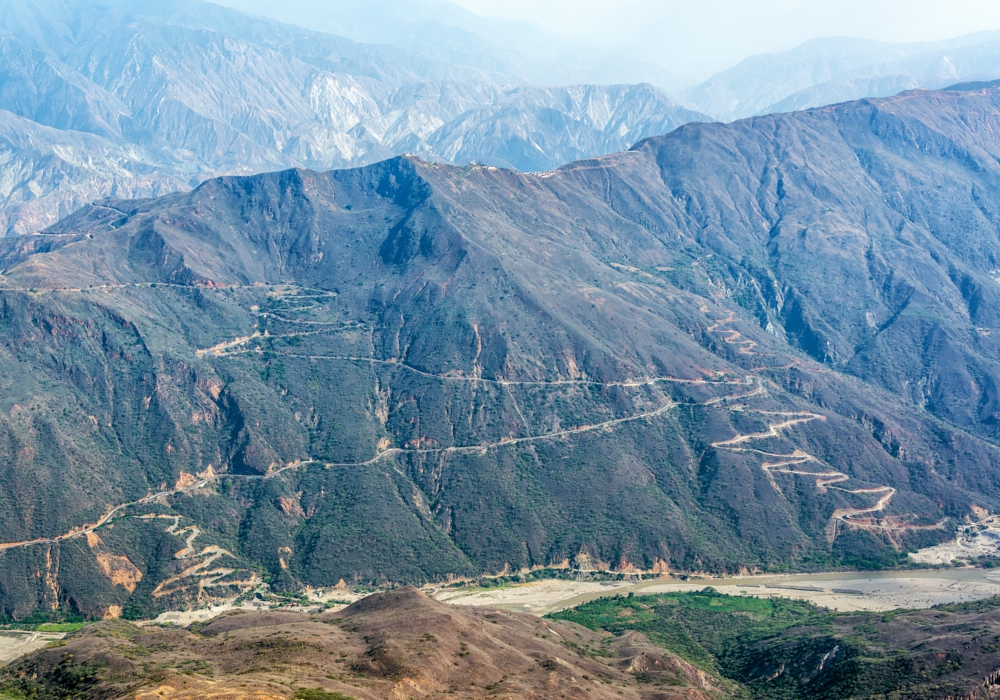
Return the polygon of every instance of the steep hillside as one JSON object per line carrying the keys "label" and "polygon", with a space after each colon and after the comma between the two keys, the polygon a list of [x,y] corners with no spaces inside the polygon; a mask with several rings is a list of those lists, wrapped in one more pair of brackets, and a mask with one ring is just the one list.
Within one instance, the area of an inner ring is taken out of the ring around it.
{"label": "steep hillside", "polygon": [[1000,508],[997,408],[997,163],[1000,87],[917,94],[723,125],[690,125],[622,153],[535,176],[481,166],[459,168],[402,157],[361,169],[318,173],[302,170],[209,181],[190,193],[137,202],[111,200],[83,210],[41,235],[9,239],[0,246],[0,369],[3,442],[0,599],[11,617],[60,607],[88,614],[143,614],[189,600],[234,595],[267,581],[276,589],[392,581],[401,583],[544,565],[660,571],[883,565],[899,560],[899,550],[939,541],[974,507]]}
{"label": "steep hillside", "polygon": [[[0,8],[0,116],[11,157],[0,166],[0,213],[6,220],[5,233],[36,232],[81,205],[106,196],[141,197],[187,188],[217,174],[244,174],[300,166],[327,168],[372,163],[400,153],[418,153],[432,160],[493,159],[517,168],[546,170],[571,160],[625,149],[640,139],[707,117],[681,107],[652,87],[517,88],[524,80],[513,75],[459,66],[385,46],[368,45],[254,18],[197,0],[176,0],[168,3],[39,1],[14,0]],[[35,123],[31,141],[24,144],[25,126],[15,116]]]}

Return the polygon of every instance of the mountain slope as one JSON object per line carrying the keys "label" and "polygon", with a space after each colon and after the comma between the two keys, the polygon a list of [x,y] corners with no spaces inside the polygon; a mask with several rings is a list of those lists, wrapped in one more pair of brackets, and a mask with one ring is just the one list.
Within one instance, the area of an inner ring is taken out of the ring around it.
{"label": "mountain slope", "polygon": [[361,169],[318,173],[303,170],[211,180],[190,193],[137,202],[112,200],[83,210],[42,234],[2,242],[0,357],[4,443],[1,598],[10,616],[60,606],[91,614],[140,614],[202,596],[227,597],[268,582],[277,589],[382,581],[409,582],[536,566],[637,570],[714,570],[893,563],[902,548],[937,542],[973,507],[1000,508],[997,408],[997,163],[1000,87],[982,86],[963,91],[925,92],[731,124],[689,125],[621,153],[534,176],[482,166],[459,168],[402,157]]}
{"label": "mountain slope", "polygon": [[475,161],[519,170],[542,171],[551,169],[554,163],[570,162],[597,153],[609,153],[621,150],[621,144],[633,144],[647,137],[667,133],[683,123],[705,120],[702,114],[678,107],[661,92],[650,85],[620,86],[575,86],[560,88],[523,87],[512,90],[493,104],[470,111],[437,130],[428,140],[431,151],[449,161],[461,163]]}
{"label": "mountain slope", "polygon": [[[0,229],[8,231],[29,231],[42,229],[55,218],[67,216],[80,208],[111,193],[117,196],[156,196],[187,188],[189,183],[183,176],[164,173],[162,152],[133,146],[122,146],[88,133],[53,129],[0,110],[0,192],[5,204],[0,210]],[[184,165],[175,162],[174,172],[183,173]]]}

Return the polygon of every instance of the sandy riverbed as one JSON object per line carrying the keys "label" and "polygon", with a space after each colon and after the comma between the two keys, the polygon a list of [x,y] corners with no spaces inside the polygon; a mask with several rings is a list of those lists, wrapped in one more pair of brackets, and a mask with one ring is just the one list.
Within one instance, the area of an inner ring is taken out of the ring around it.
{"label": "sandy riverbed", "polygon": [[[141,624],[170,624],[185,627],[196,622],[204,622],[231,611],[238,610],[248,612],[264,611],[272,609],[272,604],[267,601],[252,600],[236,604],[225,603],[184,611],[171,611],[163,613],[153,620],[137,623]],[[283,610],[304,612],[337,611],[362,598],[364,594],[336,588],[326,589],[317,589],[309,588],[302,592],[312,604],[288,604],[280,606]]]}
{"label": "sandy riverbed", "polygon": [[664,579],[634,583],[609,583],[550,580],[492,589],[439,589],[429,591],[436,599],[456,605],[486,606],[541,615],[605,596],[628,593],[645,594],[699,590],[709,585],[726,594],[800,599],[841,611],[883,611],[901,608],[926,608],[939,604],[962,602],[1000,595],[1000,570],[958,569],[879,573],[845,573],[710,579],[691,581]]}
{"label": "sandy riverbed", "polygon": [[990,514],[982,509],[974,508],[966,523],[959,530],[954,540],[950,541],[909,554],[909,558],[922,565],[949,564],[954,561],[980,557],[1000,557],[1000,516]]}
{"label": "sandy riverbed", "polygon": [[0,665],[7,664],[20,657],[42,648],[54,641],[59,640],[67,636],[63,633],[19,631],[5,630],[0,633]]}

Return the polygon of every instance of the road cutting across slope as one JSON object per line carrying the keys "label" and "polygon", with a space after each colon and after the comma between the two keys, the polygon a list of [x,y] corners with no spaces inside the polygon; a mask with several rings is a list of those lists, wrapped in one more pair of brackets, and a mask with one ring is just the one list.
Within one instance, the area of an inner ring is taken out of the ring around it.
{"label": "road cutting across slope", "polygon": [[218,357],[229,355],[242,354],[233,350],[257,339],[270,340],[293,338],[297,338],[363,329],[365,327],[358,324],[316,322],[317,325],[333,326],[337,324],[337,328],[325,328],[320,330],[300,331],[288,333],[272,334],[266,330],[262,332],[257,331],[247,336],[238,337],[207,348],[195,350],[195,356],[200,357]]}
{"label": "road cutting across slope", "polygon": [[[492,449],[502,449],[521,444],[546,440],[559,440],[586,433],[605,431],[632,422],[654,419],[679,405],[676,401],[667,400],[655,409],[632,415],[532,436],[504,438],[498,441],[466,446],[453,446],[438,448],[392,448],[381,450],[377,447],[374,458],[360,462],[336,463],[310,459],[296,461],[262,475],[210,473],[130,502],[111,507],[97,522],[76,527],[63,535],[20,542],[0,543],[0,550],[56,543],[84,536],[126,514],[128,509],[168,499],[172,496],[197,490],[222,479],[272,479],[289,470],[320,463],[324,468],[343,468],[368,466],[390,457],[407,454],[421,455],[434,454],[467,454],[484,453]],[[173,520],[166,532],[179,536],[187,535],[184,548],[175,554],[175,559],[196,561],[193,565],[160,583],[152,594],[157,598],[185,589],[184,579],[193,579],[198,589],[199,601],[205,594],[206,589],[214,587],[235,587],[246,591],[261,582],[254,573],[245,581],[225,580],[237,570],[230,568],[208,569],[220,558],[226,556],[235,558],[230,552],[211,544],[198,552],[193,543],[202,534],[197,525],[180,528],[180,516],[157,514],[143,514],[140,519],[163,518]],[[733,400],[745,400],[764,392],[758,381],[748,378],[740,381],[704,382],[742,385],[750,390],[738,394],[716,397],[694,405],[707,406]],[[666,378],[633,382],[619,382],[617,386],[644,386]]]}
{"label": "road cutting across slope", "polygon": [[[582,434],[610,430],[628,423],[654,419],[679,405],[676,401],[668,400],[655,409],[590,425],[576,426],[539,435],[505,438],[498,441],[466,446],[453,446],[437,448],[402,448],[376,449],[376,455],[367,461],[336,463],[310,459],[296,461],[262,475],[231,474],[224,472],[207,474],[187,483],[153,493],[137,500],[111,507],[97,522],[76,527],[63,535],[18,542],[0,543],[0,550],[56,543],[84,536],[120,517],[130,508],[168,499],[172,496],[197,490],[221,479],[271,479],[289,470],[320,463],[324,468],[340,468],[369,466],[389,457],[408,454],[418,455],[439,454],[475,454],[532,442],[563,439]],[[199,594],[207,587],[238,585],[238,582],[227,582],[219,580],[236,571],[231,569],[205,570],[221,556],[234,556],[226,550],[210,545],[197,553],[192,543],[202,533],[197,526],[179,528],[180,516],[145,514],[140,519],[165,518],[174,521],[165,531],[178,536],[187,534],[185,548],[174,555],[178,559],[199,559],[198,563],[161,583],[153,594],[166,595],[178,589],[167,588],[185,578],[198,578]],[[733,400],[745,400],[762,394],[764,390],[758,381],[748,377],[744,380],[690,380],[678,378],[661,378],[632,382],[616,382],[613,386],[645,386],[661,381],[676,381],[712,384],[732,384],[744,386],[750,390],[737,394],[715,397],[705,401],[687,405],[709,406]]]}
{"label": "road cutting across slope", "polygon": [[[729,344],[737,346],[740,354],[749,354],[761,355],[753,350],[758,346],[757,342],[744,337],[742,333],[733,329],[721,329],[722,326],[734,323],[737,319],[734,311],[729,311],[728,316],[723,319],[717,320],[710,325],[706,329],[708,333],[718,333],[723,336],[723,341]],[[702,313],[708,313],[708,308],[703,306],[701,309]]]}
{"label": "road cutting across slope", "polygon": [[[419,369],[396,358],[382,359],[363,356],[278,353],[281,357],[314,361],[350,362],[398,368],[439,381],[466,382],[511,387],[523,386],[536,387],[586,386],[639,388],[664,383],[704,385],[754,386],[754,390],[736,395],[715,397],[700,404],[706,406],[738,399],[746,400],[766,393],[762,380],[751,374],[742,379],[724,378],[689,378],[666,376],[611,382],[600,382],[586,379],[518,380],[480,377],[475,371],[470,375],[456,373],[436,374]],[[897,542],[893,533],[930,527],[943,527],[943,521],[933,526],[919,526],[893,519],[870,521],[865,516],[884,511],[897,491],[890,486],[852,489],[836,485],[850,481],[851,477],[837,470],[813,471],[796,467],[820,461],[803,450],[797,448],[789,455],[760,453],[780,461],[764,461],[761,466],[776,490],[782,492],[773,474],[813,477],[820,491],[836,490],[852,495],[879,494],[877,502],[870,507],[835,509],[828,528],[831,539],[836,537],[838,522],[851,527],[881,531],[889,534],[891,541]],[[448,454],[481,453],[493,448],[543,440],[564,438],[583,433],[609,429],[621,424],[654,417],[667,411],[674,406],[669,402],[656,410],[592,425],[580,426],[543,435],[507,438],[497,443],[472,446],[454,446],[438,448],[390,448],[359,464],[341,463],[329,465],[340,467],[369,465],[391,456],[406,454]],[[780,437],[783,431],[816,420],[826,420],[825,416],[810,412],[782,412],[754,411],[758,413],[782,418],[762,432],[743,435],[713,443],[712,448],[734,451],[760,452],[740,446],[752,441]],[[740,354],[765,357],[769,356],[756,350],[758,344],[734,329],[724,327],[739,320],[731,310],[726,317],[712,322],[706,332],[721,334],[724,343],[738,346]],[[237,351],[233,345],[221,349],[217,356],[263,352],[258,348],[243,348]],[[761,371],[775,368],[765,367],[750,371]],[[796,358],[789,367],[802,362]],[[752,410],[737,406],[732,410]]]}
{"label": "road cutting across slope", "polygon": [[[272,353],[283,358],[334,361],[395,367],[426,377],[442,381],[466,382],[514,387],[519,386],[538,387],[583,386],[633,388],[646,387],[661,383],[670,383],[694,385],[721,385],[744,386],[755,384],[751,377],[723,379],[690,378],[663,376],[631,380],[606,382],[584,379],[528,380],[514,380],[498,378],[487,378],[456,373],[436,374],[425,371],[394,358],[386,359],[358,356],[324,355],[312,355],[276,352]],[[235,355],[255,353],[263,354],[262,350],[256,348],[232,352],[220,352],[217,356]]]}
{"label": "road cutting across slope", "polygon": [[[739,452],[750,452],[766,457],[776,458],[781,461],[764,461],[761,465],[778,494],[782,492],[773,475],[777,473],[795,476],[807,476],[815,479],[816,488],[821,492],[836,490],[853,495],[876,494],[880,496],[875,504],[869,507],[847,507],[835,509],[827,526],[827,540],[832,543],[837,535],[841,524],[854,528],[882,532],[897,546],[901,545],[897,534],[909,531],[943,528],[946,520],[930,525],[918,525],[907,522],[905,518],[886,518],[874,520],[865,517],[884,511],[898,490],[890,486],[863,487],[852,489],[837,485],[851,480],[850,476],[823,464],[819,459],[798,447],[790,454],[772,453],[742,446],[749,442],[782,437],[781,433],[795,426],[817,420],[827,420],[823,415],[807,412],[790,412],[754,411],[761,414],[780,417],[784,419],[769,425],[765,431],[738,435],[729,439],[711,443],[711,448]],[[808,463],[815,463],[828,468],[824,471],[814,471],[793,468]],[[748,410],[742,407],[733,410]]]}
{"label": "road cutting across slope", "polygon": [[[936,526],[918,526],[890,518],[875,520],[868,517],[887,508],[897,490],[888,486],[851,489],[839,486],[852,478],[837,470],[812,471],[802,467],[811,463],[821,464],[817,458],[797,447],[791,454],[767,453],[747,446],[756,441],[782,437],[783,433],[797,426],[826,418],[818,413],[758,411],[736,405],[731,410],[752,412],[778,418],[763,431],[739,435],[712,443],[711,448],[736,452],[755,452],[768,459],[761,465],[774,487],[780,492],[774,474],[814,477],[819,491],[835,490],[854,495],[879,495],[877,502],[871,507],[836,509],[831,518],[831,540],[836,537],[838,524],[884,532],[894,541],[895,533]],[[608,431],[629,423],[655,419],[681,404],[668,398],[654,409],[589,425],[577,426],[538,435],[514,437],[473,445],[438,447],[382,447],[380,440],[372,458],[364,461],[339,463],[310,459],[298,461],[264,475],[211,474],[192,483],[166,490],[111,508],[95,523],[79,526],[62,535],[19,542],[0,543],[0,550],[54,543],[86,535],[122,516],[130,508],[201,488],[220,479],[270,479],[289,469],[316,464],[328,468],[364,467],[395,456],[441,454],[474,454],[545,440],[561,440],[588,433]],[[731,387],[735,393],[683,405],[711,406],[736,401],[746,401],[767,393],[762,379],[753,375],[739,378],[721,376],[688,378],[668,376],[650,377],[604,382],[587,379],[513,380],[452,373],[432,374],[394,358],[382,359],[370,357],[276,353],[283,357],[317,360],[352,362],[395,367],[440,381],[474,382],[509,387],[523,386],[538,387],[583,386],[640,388],[663,383]],[[224,580],[235,569],[209,568],[221,558],[234,555],[211,544],[198,552],[193,545],[202,532],[195,525],[180,529],[178,516],[146,516],[139,516],[176,518],[166,532],[180,536],[186,535],[185,548],[174,555],[179,560],[191,560],[196,563],[163,582],[155,589],[158,595],[167,595],[178,590],[176,586],[186,579],[198,580],[199,596],[206,588],[235,584]],[[325,329],[272,336],[260,332],[223,342],[197,352],[199,356],[222,357],[261,351],[243,347],[254,340],[317,334],[339,329]],[[708,331],[722,335],[723,342],[738,346],[740,354],[764,356],[756,351],[757,343],[744,337],[740,332],[723,327],[737,320],[731,311],[728,316],[709,325]],[[268,292],[294,299],[307,299],[282,287],[277,292]]]}
{"label": "road cutting across slope", "polygon": [[[247,284],[241,283],[222,283],[209,280],[200,282],[188,283],[177,283],[160,281],[111,283],[100,284],[83,287],[52,287],[36,286],[28,287],[7,285],[0,282],[0,292],[7,291],[38,293],[46,292],[65,293],[82,293],[123,289],[169,288],[204,291],[225,291],[243,289],[267,292],[269,296],[288,298],[334,298],[338,294],[328,290],[316,289],[285,283],[270,284],[257,282]],[[297,292],[317,292],[311,295]],[[0,273],[0,281],[5,277]]]}
{"label": "road cutting across slope", "polygon": [[[741,446],[750,442],[782,437],[781,433],[796,426],[819,420],[826,420],[825,416],[810,412],[753,411],[758,414],[780,417],[780,421],[769,425],[765,431],[738,435],[732,438],[711,443],[712,448],[737,452],[752,452],[765,457],[776,458],[781,461],[763,461],[761,465],[772,486],[780,494],[784,495],[773,475],[777,473],[795,476],[807,476],[815,479],[816,488],[821,492],[834,490],[853,495],[879,495],[877,502],[869,507],[845,507],[835,509],[826,527],[827,540],[831,543],[835,540],[841,526],[883,533],[897,547],[901,546],[899,534],[907,531],[943,529],[947,519],[931,525],[918,525],[908,522],[909,517],[899,516],[876,519],[868,516],[885,511],[898,491],[892,486],[866,487],[851,489],[836,485],[850,481],[851,477],[824,464],[817,458],[798,447],[790,454],[776,454]],[[757,343],[743,338],[741,333],[732,329],[720,329],[736,320],[734,312],[730,311],[727,317],[711,324],[707,331],[721,333],[724,342],[739,346],[739,353],[764,357],[769,355],[756,352]],[[811,463],[827,467],[826,472],[792,468]],[[750,410],[743,407],[733,407],[733,411]],[[796,359],[789,367],[803,363]],[[758,368],[750,371],[761,371],[775,368]],[[702,313],[708,313],[707,307],[702,307]]]}
{"label": "road cutting across slope", "polygon": [[174,559],[196,561],[193,565],[161,582],[151,594],[155,599],[186,590],[190,584],[180,584],[187,579],[193,579],[198,590],[197,599],[201,602],[205,597],[206,589],[219,587],[234,588],[244,592],[260,585],[263,580],[255,573],[249,571],[249,580],[223,580],[238,570],[234,568],[207,568],[223,557],[236,558],[232,553],[216,545],[207,545],[198,552],[194,546],[194,541],[203,533],[197,525],[180,526],[182,515],[146,514],[137,518],[141,520],[165,519],[173,522],[164,531],[179,537],[186,535],[184,548],[174,554]]}

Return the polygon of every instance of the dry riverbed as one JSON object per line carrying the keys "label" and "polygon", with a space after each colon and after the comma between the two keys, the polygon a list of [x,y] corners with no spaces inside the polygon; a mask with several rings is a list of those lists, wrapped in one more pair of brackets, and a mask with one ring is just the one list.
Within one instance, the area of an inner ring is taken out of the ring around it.
{"label": "dry riverbed", "polygon": [[1,630],[0,635],[0,665],[4,665],[25,655],[42,648],[55,641],[61,640],[66,636],[64,633],[52,632],[18,631],[12,630]]}
{"label": "dry riverbed", "polygon": [[[230,611],[239,610],[249,612],[267,611],[275,607],[274,601],[254,600],[237,603],[223,603],[185,611],[171,611],[160,614],[156,619],[138,623],[143,624],[175,625],[185,627],[197,622],[205,622]],[[308,612],[329,611],[337,611],[367,595],[337,587],[326,589],[306,589],[303,593],[308,602],[285,603],[277,606],[284,610]]]}
{"label": "dry riverbed", "polygon": [[960,528],[955,540],[909,554],[910,559],[924,565],[949,564],[954,561],[980,557],[995,558],[1000,556],[1000,516],[991,514],[981,508],[973,507],[972,515],[968,516],[966,524]]}
{"label": "dry riverbed", "polygon": [[839,611],[884,611],[901,608],[928,608],[934,605],[975,600],[1000,595],[1000,571],[969,568],[899,572],[813,574],[732,578],[708,578],[684,581],[666,578],[635,583],[549,580],[495,588],[433,589],[428,591],[438,600],[456,605],[486,606],[507,610],[542,615],[610,595],[649,594],[698,590],[710,586],[724,594],[801,599]]}

